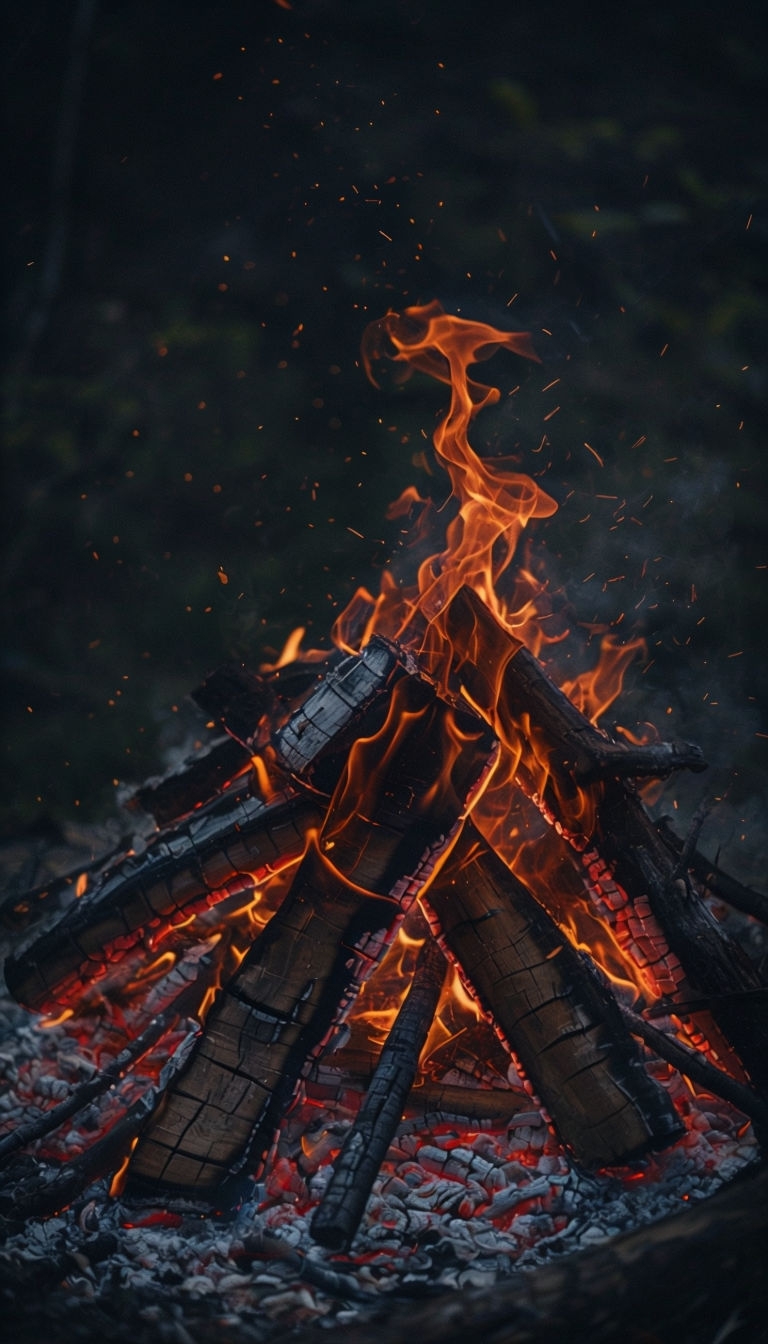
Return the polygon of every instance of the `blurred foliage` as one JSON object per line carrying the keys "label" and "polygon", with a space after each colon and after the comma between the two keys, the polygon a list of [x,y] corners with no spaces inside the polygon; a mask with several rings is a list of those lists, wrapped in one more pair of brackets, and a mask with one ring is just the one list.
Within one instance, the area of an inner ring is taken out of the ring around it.
{"label": "blurred foliage", "polygon": [[[542,367],[499,356],[490,367],[506,395],[477,425],[476,446],[517,457],[562,504],[535,539],[554,588],[577,622],[646,631],[651,665],[629,694],[628,711],[704,741],[733,797],[750,796],[764,772],[765,512],[761,414],[766,390],[766,156],[760,18],[746,5],[722,11],[678,4],[615,19],[554,4],[443,7],[434,0],[348,7],[337,0],[293,0],[293,6],[101,0],[89,37],[74,155],[64,200],[50,197],[50,163],[67,98],[68,45],[75,4],[12,3],[8,89],[12,190],[10,349],[6,367],[4,828],[9,829],[109,807],[113,779],[140,779],[158,766],[183,695],[211,668],[232,655],[257,666],[300,623],[321,646],[346,599],[408,547],[385,507],[410,481],[444,498],[427,449],[443,391],[419,379],[377,391],[366,384],[357,356],[365,322],[403,305],[438,297],[449,310],[534,332]],[[62,215],[67,230],[57,292],[39,336],[29,331],[53,227]]]}

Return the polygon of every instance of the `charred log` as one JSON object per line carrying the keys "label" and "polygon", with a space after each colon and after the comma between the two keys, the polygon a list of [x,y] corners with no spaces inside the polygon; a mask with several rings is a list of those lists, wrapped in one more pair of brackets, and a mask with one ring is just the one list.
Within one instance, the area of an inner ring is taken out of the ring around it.
{"label": "charred log", "polygon": [[698,772],[707,767],[699,747],[688,742],[670,741],[637,746],[612,741],[604,732],[594,726],[550,679],[537,659],[516,639],[501,628],[472,588],[461,587],[444,614],[445,627],[456,651],[455,668],[475,705],[487,715],[495,704],[500,734],[504,740],[522,737],[521,724],[529,718],[546,747],[550,771],[556,781],[569,777],[574,786],[608,778],[664,777],[684,767]]}
{"label": "charred log", "polygon": [[203,804],[215,798],[233,780],[247,771],[250,765],[250,754],[241,744],[226,735],[213,739],[205,752],[194,755],[179,768],[163,776],[149,780],[133,793],[124,805],[128,811],[143,811],[152,816],[159,826],[166,826],[187,815]]}
{"label": "charred log", "polygon": [[66,1003],[73,994],[80,995],[107,970],[110,961],[140,943],[147,929],[153,936],[226,898],[236,889],[251,890],[260,880],[301,857],[308,827],[319,824],[323,812],[312,798],[284,795],[267,804],[255,798],[226,799],[195,814],[171,836],[158,838],[145,853],[124,859],[48,930],[7,959],[5,971],[9,990],[18,1001],[37,1011]]}
{"label": "charred log", "polygon": [[265,679],[251,672],[242,664],[227,664],[213,671],[191,694],[191,698],[209,718],[222,726],[230,736],[250,753],[254,748],[261,720],[274,709],[275,694]]}
{"label": "charred log", "polygon": [[419,955],[411,986],[384,1045],[368,1091],[335,1163],[332,1177],[312,1222],[312,1235],[319,1244],[334,1250],[347,1250],[355,1236],[377,1174],[396,1132],[404,1104],[413,1084],[420,1054],[429,1032],[445,978],[446,964],[442,951],[428,936]]}
{"label": "charred log", "polygon": [[[719,926],[692,885],[677,878],[675,861],[629,783],[613,774],[590,786],[586,803],[577,793],[578,762],[587,760],[595,736],[601,736],[571,702],[551,684],[537,661],[509,635],[475,594],[464,587],[450,605],[445,619],[458,647],[456,669],[473,702],[497,728],[504,742],[521,752],[521,779],[534,796],[543,777],[543,802],[556,821],[584,849],[588,842],[593,848],[584,855],[585,862],[606,869],[638,912],[648,905],[667,943],[660,946],[656,934],[640,935],[649,964],[662,963],[668,949],[680,969],[677,981],[671,971],[666,991],[676,1000],[689,1001],[703,996],[711,1002],[711,1014],[701,1015],[700,1027],[706,1035],[719,1030],[732,1047],[756,1087],[764,1093],[768,1083],[768,1004],[759,994],[736,1003],[736,994],[761,988],[760,975],[744,952]],[[523,733],[519,722],[531,723],[530,733]],[[497,686],[500,691],[496,710],[493,705]]]}
{"label": "charred log", "polygon": [[[395,684],[386,725],[377,736],[356,742],[318,838],[302,860],[289,893],[210,1012],[202,1038],[134,1151],[129,1172],[129,1191],[136,1196],[177,1196],[222,1203],[236,1196],[243,1176],[263,1162],[307,1060],[318,1050],[348,1006],[366,969],[378,960],[397,922],[412,902],[457,825],[469,793],[485,768],[493,741],[474,716],[455,714],[425,681],[411,676]],[[445,737],[452,732],[455,750],[446,764]]]}
{"label": "charred log", "polygon": [[[427,1127],[448,1121],[464,1120],[492,1125],[503,1124],[522,1112],[532,1111],[531,1098],[523,1091],[511,1087],[483,1088],[425,1080],[412,1088],[405,1100],[401,1111],[405,1120],[417,1121]],[[307,1097],[322,1102],[344,1103],[353,1098],[356,1106],[369,1085],[373,1074],[349,1073],[329,1068],[321,1063],[313,1066],[303,1083]]]}
{"label": "charred log", "polygon": [[221,725],[227,733],[251,752],[258,743],[260,723],[265,719],[285,718],[295,708],[296,702],[305,698],[344,661],[342,654],[334,650],[324,658],[311,661],[297,660],[257,675],[241,664],[230,663],[214,670],[190,696],[207,716]]}
{"label": "charred log", "polygon": [[[5,963],[9,991],[26,1006],[38,1011],[66,1001],[104,973],[111,957],[119,956],[141,941],[147,928],[156,938],[162,929],[184,921],[237,891],[250,890],[272,873],[301,857],[308,827],[320,825],[328,796],[323,792],[321,804],[306,795],[295,796],[292,787],[268,804],[239,790],[190,815],[171,835],[161,834],[143,855],[129,857],[102,874],[100,882],[52,928],[21,949]],[[381,726],[393,684],[405,674],[405,665],[394,646],[374,638],[360,657],[348,658],[320,684],[277,735],[273,754],[277,768],[320,791],[333,789],[354,736],[362,730],[370,734]]]}
{"label": "charred log", "polygon": [[560,1137],[579,1161],[591,1165],[609,1165],[627,1161],[653,1148],[665,1146],[679,1138],[683,1130],[664,1091],[649,1077],[622,1021],[617,1004],[539,904],[468,822],[453,852],[450,870],[444,869],[425,895],[446,948],[459,964],[477,998],[518,1060],[552,1119]]}
{"label": "charred log", "polygon": [[42,919],[56,915],[75,897],[78,883],[85,878],[88,883],[98,880],[118,856],[124,857],[130,848],[131,842],[129,836],[120,838],[109,850],[103,850],[90,859],[55,875],[31,888],[16,880],[11,884],[14,889],[0,902],[0,926],[12,933],[22,932]]}

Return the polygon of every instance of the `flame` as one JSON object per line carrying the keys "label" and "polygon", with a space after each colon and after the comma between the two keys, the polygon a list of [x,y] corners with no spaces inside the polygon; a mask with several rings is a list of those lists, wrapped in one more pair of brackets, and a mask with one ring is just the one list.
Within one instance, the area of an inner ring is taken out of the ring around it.
{"label": "flame", "polygon": [[[581,673],[573,679],[561,682],[561,689],[593,724],[597,724],[601,717],[615,701],[621,692],[626,671],[634,659],[645,651],[645,641],[639,636],[621,644],[614,634],[607,634],[601,639],[599,660],[594,669]],[[631,739],[631,733],[626,736]]]}
{"label": "flame", "polygon": [[298,626],[289,634],[275,662],[262,662],[259,667],[260,673],[274,673],[293,662],[299,660],[306,662],[320,661],[326,658],[327,654],[320,650],[304,650],[301,645],[306,633],[306,627]]}
{"label": "flame", "polygon": [[[499,623],[499,642],[487,704],[473,706],[490,722],[506,749],[507,759],[494,778],[494,792],[524,773],[527,793],[580,844],[592,833],[598,792],[593,788],[564,788],[550,768],[550,749],[539,730],[524,714],[517,722],[497,715],[506,665],[522,645],[538,656],[560,643],[569,633],[553,606],[545,578],[539,578],[527,549],[527,525],[554,515],[557,505],[532,477],[514,469],[509,459],[483,460],[470,445],[468,433],[478,412],[500,400],[499,388],[472,379],[468,369],[503,349],[537,361],[529,333],[502,331],[488,324],[447,315],[437,302],[388,314],[367,328],[362,343],[363,366],[374,384],[381,361],[394,362],[400,382],[419,370],[450,386],[450,403],[433,436],[436,459],[449,476],[451,514],[440,541],[419,565],[415,582],[405,582],[385,568],[377,597],[359,587],[334,627],[333,639],[344,651],[356,651],[375,633],[404,643],[414,651],[444,693],[456,692],[455,669],[475,654],[474,631],[463,626],[458,647],[449,614],[451,601],[465,587],[475,592]],[[561,683],[563,690],[594,724],[619,696],[627,668],[645,646],[640,638],[620,642],[613,632],[603,635],[596,666]],[[434,507],[412,485],[390,506],[389,517],[414,520],[413,545],[423,550],[437,519]],[[473,704],[465,686],[461,692]]]}
{"label": "flame", "polygon": [[66,1007],[59,1013],[53,1016],[47,1016],[40,1019],[38,1025],[44,1029],[51,1029],[57,1027],[74,1016],[74,1009],[70,1007]]}
{"label": "flame", "polygon": [[420,1055],[419,1066],[422,1074],[428,1074],[433,1056],[445,1046],[456,1041],[466,1033],[471,1026],[482,1020],[483,1015],[477,1002],[468,990],[456,966],[451,963],[438,1007]]}
{"label": "flame", "polygon": [[[538,362],[529,333],[505,333],[487,324],[446,315],[437,302],[406,309],[402,316],[392,311],[365,330],[362,349],[365,370],[375,385],[374,366],[384,357],[401,365],[401,381],[418,369],[451,386],[449,409],[432,437],[436,455],[448,475],[457,510],[447,527],[444,548],[420,563],[415,586],[401,587],[385,570],[380,593],[376,600],[360,588],[335,627],[334,636],[342,648],[350,648],[350,636],[367,606],[369,610],[361,636],[363,642],[374,632],[408,642],[436,618],[462,585],[470,585],[519,636],[522,630],[537,648],[542,640],[534,612],[535,594],[509,605],[499,594],[498,583],[514,559],[521,535],[530,520],[552,516],[558,506],[529,476],[515,471],[504,458],[486,462],[476,454],[468,442],[468,429],[478,411],[500,400],[500,389],[470,379],[467,369],[503,348]],[[400,517],[415,504],[425,503],[413,487],[392,506],[390,517]]]}
{"label": "flame", "polygon": [[306,627],[300,626],[294,629],[288,637],[275,663],[271,665],[264,664],[262,669],[271,671],[280,669],[296,659],[299,655],[303,638],[306,632]]}
{"label": "flame", "polygon": [[177,955],[174,951],[168,950],[163,952],[148,962],[143,962],[136,972],[133,984],[143,984],[149,980],[156,980],[168,973],[176,965]]}
{"label": "flame", "polygon": [[[530,883],[532,866],[538,897],[563,885],[562,855],[549,830],[531,848],[535,835],[517,784],[521,782],[543,816],[583,847],[593,830],[600,785],[569,788],[550,768],[551,747],[528,713],[513,719],[498,716],[506,665],[523,645],[538,657],[545,653],[549,670],[565,694],[595,725],[619,697],[627,670],[644,650],[644,641],[603,631],[594,666],[567,679],[557,676],[555,651],[570,634],[530,551],[529,524],[552,516],[558,506],[533,478],[520,472],[509,459],[483,460],[470,445],[468,434],[479,411],[500,401],[500,389],[470,377],[470,368],[503,350],[538,361],[529,333],[502,331],[490,325],[446,314],[437,302],[386,314],[366,329],[361,347],[367,377],[378,387],[378,370],[390,362],[400,383],[419,371],[450,387],[449,405],[433,436],[435,456],[450,482],[450,499],[440,512],[449,520],[438,534],[438,509],[412,485],[387,509],[389,520],[402,520],[418,564],[415,581],[384,569],[378,595],[359,587],[333,628],[334,642],[346,652],[356,652],[374,633],[402,642],[416,653],[444,693],[456,693],[455,670],[464,658],[477,662],[479,632],[462,627],[460,650],[445,612],[462,586],[473,590],[495,617],[501,630],[493,668],[485,669],[489,680],[488,703],[474,706],[501,738],[502,749],[474,812],[477,825],[519,876]],[[565,883],[567,893],[554,917],[576,947],[588,950],[622,996],[655,998],[652,973],[635,963],[613,933],[588,906],[582,877],[571,872]],[[380,1034],[392,1023],[403,990],[392,973],[387,981],[392,998],[367,1011],[366,1024]],[[447,980],[444,998],[459,1012],[477,1016],[478,1010],[455,971]],[[362,745],[350,766],[362,781],[369,768],[378,768],[378,754]],[[423,1059],[454,1031],[438,1021]]]}
{"label": "flame", "polygon": [[109,1197],[114,1198],[119,1197],[124,1187],[127,1172],[131,1156],[139,1140],[139,1135],[136,1135],[131,1142],[129,1150],[122,1162],[112,1178],[109,1188]]}
{"label": "flame", "polygon": [[251,761],[259,795],[265,803],[272,802],[278,790],[272,779],[264,754],[252,754]]}

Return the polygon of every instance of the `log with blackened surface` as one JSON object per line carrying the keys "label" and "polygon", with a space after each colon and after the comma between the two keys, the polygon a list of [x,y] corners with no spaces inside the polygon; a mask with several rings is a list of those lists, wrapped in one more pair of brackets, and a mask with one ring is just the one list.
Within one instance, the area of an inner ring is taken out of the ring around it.
{"label": "log with blackened surface", "polygon": [[169,1090],[132,1156],[126,1193],[130,1196],[181,1197],[216,1205],[236,1199],[244,1175],[262,1165],[306,1063],[313,1058],[350,1005],[362,979],[381,957],[399,922],[453,841],[466,807],[496,748],[493,737],[475,715],[449,707],[426,680],[410,675],[394,685],[385,726],[354,744],[320,831],[310,841],[287,896],[213,1006],[192,1058]]}
{"label": "log with blackened surface", "polygon": [[443,871],[425,894],[439,934],[505,1042],[512,1049],[551,1117],[562,1140],[581,1162],[600,1165],[626,1162],[652,1148],[665,1147],[684,1132],[666,1092],[647,1074],[639,1051],[622,1023],[616,1004],[583,957],[578,953],[522,883],[468,822],[452,855],[451,868]]}
{"label": "log with blackened surface", "polygon": [[269,801],[251,795],[243,783],[159,834],[143,854],[127,856],[103,873],[100,880],[47,931],[38,935],[7,960],[5,970],[9,990],[20,1003],[39,1012],[74,1005],[114,962],[145,940],[156,942],[160,935],[239,892],[249,891],[301,857],[309,828],[321,825],[328,799],[356,732],[374,730],[386,716],[392,684],[407,671],[400,652],[386,640],[373,638],[360,656],[348,658],[322,681],[275,735],[271,761],[282,787]]}

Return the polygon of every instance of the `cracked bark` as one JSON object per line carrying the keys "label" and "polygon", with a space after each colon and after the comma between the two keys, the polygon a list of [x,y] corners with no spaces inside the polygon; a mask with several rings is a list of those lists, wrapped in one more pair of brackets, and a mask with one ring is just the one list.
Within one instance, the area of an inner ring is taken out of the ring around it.
{"label": "cracked bark", "polygon": [[[263,1163],[306,1061],[317,1052],[352,1000],[362,975],[376,962],[461,817],[467,796],[486,767],[493,740],[473,714],[456,716],[425,681],[410,676],[394,686],[387,722],[379,734],[355,744],[318,836],[303,858],[288,894],[209,1013],[204,1033],[187,1065],[175,1081],[132,1156],[127,1190],[135,1196],[191,1198],[221,1204],[237,1198],[243,1176]],[[458,725],[457,751],[446,767],[445,741],[451,724]]]}
{"label": "cracked bark", "polygon": [[459,964],[477,998],[516,1057],[550,1115],[561,1140],[579,1161],[589,1165],[615,1165],[680,1138],[683,1129],[665,1092],[648,1075],[611,994],[528,891],[490,847],[471,823],[467,823],[452,855],[450,869],[445,869],[424,895],[446,948]]}

